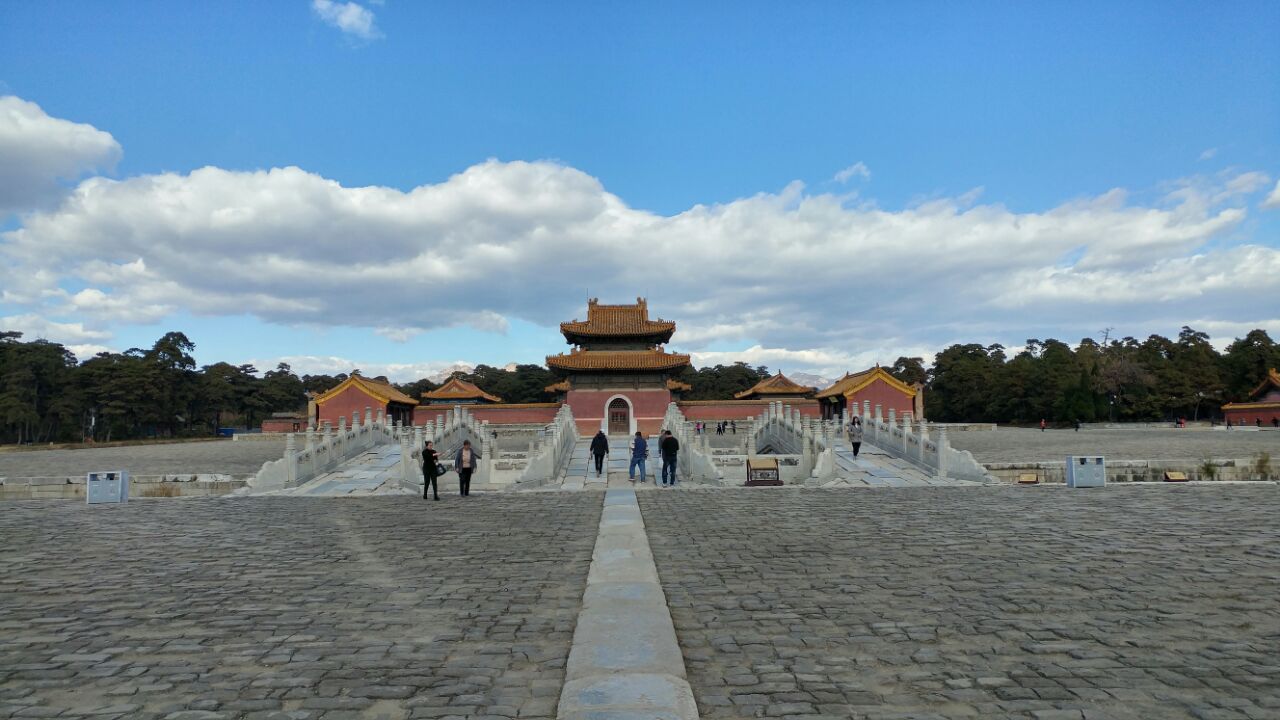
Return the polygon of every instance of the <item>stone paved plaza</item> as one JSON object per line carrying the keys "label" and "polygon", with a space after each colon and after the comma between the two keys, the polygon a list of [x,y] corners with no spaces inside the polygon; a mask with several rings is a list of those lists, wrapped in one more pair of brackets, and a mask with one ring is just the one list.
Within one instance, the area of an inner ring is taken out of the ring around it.
{"label": "stone paved plaza", "polygon": [[256,473],[264,462],[278,459],[283,455],[285,444],[283,439],[239,441],[226,440],[76,449],[9,451],[0,454],[0,477],[36,477],[83,476],[90,472],[109,470],[127,470],[133,475],[189,474],[224,474],[240,477]]}
{"label": "stone paved plaza", "polygon": [[74,502],[9,502],[0,505],[0,717],[255,718],[553,717],[601,511],[598,494],[546,494],[523,497],[476,496],[427,502],[415,497],[348,499],[270,498],[133,501],[123,506],[89,506]]}
{"label": "stone paved plaza", "polygon": [[640,494],[649,537],[703,718],[771,717],[966,718],[1280,718],[1280,489],[1268,486],[1122,487],[1085,491],[1056,488],[933,488],[856,491],[783,489]]}
{"label": "stone paved plaza", "polygon": [[[1275,484],[1068,488],[1008,487],[835,490],[787,488],[639,491],[648,537],[702,717],[893,718],[1280,718],[1280,489]],[[0,510],[0,718],[336,718],[554,717],[601,514],[602,494],[555,492],[422,501],[417,497],[156,499],[92,508],[76,501],[7,502]]]}
{"label": "stone paved plaza", "polygon": [[1268,430],[1261,431],[1157,428],[1143,429],[1083,429],[1078,432],[1068,429],[1051,429],[1044,432],[1034,429],[1003,427],[993,431],[966,431],[949,433],[949,440],[956,449],[970,451],[980,463],[1062,462],[1066,455],[1102,455],[1111,460],[1198,460],[1204,458],[1250,458],[1262,451],[1269,452],[1275,458],[1280,459],[1280,431]]}

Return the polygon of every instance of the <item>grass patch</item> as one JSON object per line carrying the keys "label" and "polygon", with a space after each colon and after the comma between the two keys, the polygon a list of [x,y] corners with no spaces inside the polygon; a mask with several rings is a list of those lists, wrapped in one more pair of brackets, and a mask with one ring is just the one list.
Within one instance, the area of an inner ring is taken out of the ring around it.
{"label": "grass patch", "polygon": [[142,490],[141,497],[179,497],[181,494],[180,489],[176,483],[163,482],[156,484],[152,484]]}

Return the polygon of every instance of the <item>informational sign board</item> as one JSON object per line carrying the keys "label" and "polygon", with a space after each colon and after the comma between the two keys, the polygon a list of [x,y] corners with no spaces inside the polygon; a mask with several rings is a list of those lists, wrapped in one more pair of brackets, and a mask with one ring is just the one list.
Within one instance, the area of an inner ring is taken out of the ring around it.
{"label": "informational sign board", "polygon": [[777,458],[749,458],[747,462],[747,486],[780,486],[784,484],[781,479]]}
{"label": "informational sign board", "polygon": [[88,473],[86,480],[86,504],[115,503],[125,503],[128,499],[129,484],[127,471],[105,471],[101,472]]}
{"label": "informational sign board", "polygon": [[1106,479],[1105,459],[1100,456],[1067,456],[1066,461],[1066,483],[1069,488],[1105,487]]}

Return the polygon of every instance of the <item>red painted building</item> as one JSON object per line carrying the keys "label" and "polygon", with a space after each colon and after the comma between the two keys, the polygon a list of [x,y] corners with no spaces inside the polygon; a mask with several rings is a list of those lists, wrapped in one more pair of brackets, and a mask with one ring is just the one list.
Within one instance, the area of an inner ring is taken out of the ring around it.
{"label": "red painted building", "polygon": [[1275,369],[1270,369],[1266,378],[1251,391],[1247,401],[1238,403],[1229,403],[1222,406],[1225,422],[1235,426],[1244,425],[1267,426],[1273,427],[1280,426],[1280,373]]}
{"label": "red painted building", "polygon": [[369,379],[354,373],[342,382],[314,399],[315,427],[321,427],[326,420],[336,428],[340,418],[346,418],[349,425],[353,413],[358,413],[363,420],[366,408],[371,409],[373,416],[377,416],[380,410],[393,421],[409,424],[413,422],[415,408],[419,403],[390,385],[385,379]]}
{"label": "red painted building", "polygon": [[878,365],[874,368],[858,373],[849,374],[829,387],[817,393],[815,397],[822,404],[822,418],[830,419],[836,416],[847,418],[850,410],[860,415],[864,407],[864,402],[869,402],[873,415],[877,405],[881,406],[883,415],[887,417],[890,409],[894,409],[898,417],[910,412],[917,421],[923,418],[923,387],[906,385]]}
{"label": "red painted building", "polygon": [[671,378],[690,364],[690,356],[665,352],[661,345],[668,343],[675,329],[675,322],[649,319],[646,300],[638,298],[636,304],[604,305],[594,298],[589,300],[587,320],[561,323],[560,329],[567,342],[575,347],[569,352],[547,357],[547,366],[564,378],[546,389],[558,395],[572,410],[580,433],[593,434],[600,429],[615,437],[626,436],[638,431],[651,435],[661,430],[662,419],[675,391],[689,388]]}

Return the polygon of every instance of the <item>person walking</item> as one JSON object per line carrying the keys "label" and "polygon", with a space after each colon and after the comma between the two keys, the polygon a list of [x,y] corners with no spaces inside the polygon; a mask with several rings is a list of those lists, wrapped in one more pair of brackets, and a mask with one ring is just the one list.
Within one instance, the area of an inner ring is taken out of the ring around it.
{"label": "person walking", "polygon": [[455,456],[454,466],[458,473],[460,485],[460,496],[469,496],[471,477],[482,455],[472,447],[470,440],[464,440],[462,445],[457,452]]}
{"label": "person walking", "polygon": [[731,433],[736,436],[736,420],[732,421],[731,421],[730,425],[731,429]]}
{"label": "person walking", "polygon": [[428,498],[428,488],[432,491],[435,501],[439,501],[438,486],[438,479],[440,467],[439,454],[433,447],[433,441],[427,440],[421,453],[422,469],[424,481],[423,494],[424,500]]}
{"label": "person walking", "polygon": [[600,430],[592,440],[590,447],[590,451],[595,460],[595,467],[598,478],[602,475],[604,459],[609,453],[608,439],[604,431]]}
{"label": "person walking", "polygon": [[1047,424],[1045,419],[1043,417],[1040,422],[1040,431],[1045,432]]}
{"label": "person walking", "polygon": [[850,423],[848,431],[848,435],[852,448],[852,453],[855,460],[857,459],[863,439],[863,430],[861,422],[859,418],[855,416]]}
{"label": "person walking", "polygon": [[672,434],[670,430],[665,430],[659,446],[662,459],[662,486],[674,486],[676,482],[678,453],[680,446],[678,441]]}
{"label": "person walking", "polygon": [[644,483],[646,476],[646,462],[648,454],[647,446],[647,442],[640,431],[636,431],[632,445],[631,456],[629,468],[629,477],[634,483],[636,469],[639,468],[639,482]]}

